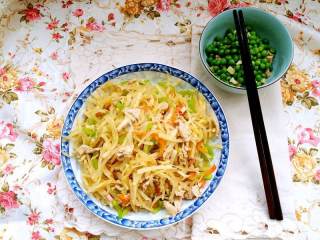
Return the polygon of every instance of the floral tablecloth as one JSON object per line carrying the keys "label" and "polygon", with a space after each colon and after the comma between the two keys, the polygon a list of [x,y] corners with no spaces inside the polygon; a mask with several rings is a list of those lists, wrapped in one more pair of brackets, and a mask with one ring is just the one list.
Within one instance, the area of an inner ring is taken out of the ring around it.
{"label": "floral tablecloth", "polygon": [[[76,51],[75,45],[89,45],[95,37],[95,33],[104,31],[119,32],[133,31],[151,34],[167,34],[191,36],[191,26],[195,24],[203,25],[213,16],[228,8],[246,5],[252,5],[263,8],[272,13],[286,16],[305,26],[305,32],[297,32],[294,38],[295,43],[303,49],[308,49],[310,43],[313,47],[306,52],[305,57],[311,52],[317,60],[310,66],[304,66],[302,57],[301,64],[292,66],[286,76],[281,82],[284,111],[287,116],[290,133],[288,141],[293,173],[292,177],[296,191],[300,192],[299,198],[295,196],[295,209],[296,221],[303,225],[308,232],[303,239],[320,239],[320,164],[319,157],[320,127],[319,101],[320,97],[320,2],[308,0],[295,1],[271,0],[249,1],[245,2],[221,0],[200,1],[164,0],[100,0],[74,1],[70,0],[10,1],[1,0],[0,5],[0,183],[0,239],[111,239],[105,236],[92,235],[89,228],[86,232],[81,232],[77,229],[66,227],[65,222],[75,217],[73,205],[60,205],[57,200],[57,181],[61,168],[59,144],[60,131],[68,102],[77,94],[79,83],[73,77],[70,70],[70,50]],[[184,231],[190,235],[184,239],[191,238],[192,223],[190,218]],[[141,231],[135,238],[148,239]],[[207,229],[208,233],[215,235],[214,229]],[[311,36],[317,34],[317,43]],[[163,44],[177,44],[169,42]]]}

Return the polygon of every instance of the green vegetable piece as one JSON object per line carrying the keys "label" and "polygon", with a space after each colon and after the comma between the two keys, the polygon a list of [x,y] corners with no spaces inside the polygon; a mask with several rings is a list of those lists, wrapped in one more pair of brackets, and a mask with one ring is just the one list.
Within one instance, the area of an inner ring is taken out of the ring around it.
{"label": "green vegetable piece", "polygon": [[208,55],[214,52],[214,45],[213,44],[209,44],[205,49],[206,54]]}
{"label": "green vegetable piece", "polygon": [[208,154],[211,159],[214,157],[214,150],[212,146],[208,144],[205,144],[205,146],[207,150]]}
{"label": "green vegetable piece", "polygon": [[121,208],[121,207],[117,201],[118,200],[113,200],[112,203],[113,208],[117,211],[118,216],[120,219],[124,217],[128,212],[128,208],[127,210]]}
{"label": "green vegetable piece", "polygon": [[152,129],[153,125],[151,122],[149,122],[146,127],[146,131],[150,131]]}
{"label": "green vegetable piece", "polygon": [[204,176],[204,180],[211,180],[212,176],[212,174],[211,174]]}
{"label": "green vegetable piece", "polygon": [[95,137],[96,135],[96,131],[95,130],[91,128],[86,127],[84,128],[83,129],[84,133],[89,137]]}
{"label": "green vegetable piece", "polygon": [[123,104],[120,100],[119,102],[117,102],[115,106],[117,106],[115,107],[122,111],[125,107],[124,102]]}
{"label": "green vegetable piece", "polygon": [[124,141],[126,136],[124,135],[120,135],[118,141],[119,144],[122,144]]}
{"label": "green vegetable piece", "polygon": [[152,210],[153,213],[157,213],[158,212],[162,209],[163,209],[164,205],[162,200],[161,202],[160,199],[157,204],[157,207]]}
{"label": "green vegetable piece", "polygon": [[150,153],[150,151],[153,147],[153,145],[144,145],[143,151],[146,153]]}
{"label": "green vegetable piece", "polygon": [[188,108],[189,108],[191,112],[196,112],[196,99],[194,95],[192,95],[190,99],[189,98],[187,102],[188,104]]}
{"label": "green vegetable piece", "polygon": [[167,88],[168,86],[168,82],[166,81],[159,81],[158,84],[160,86],[163,88]]}
{"label": "green vegetable piece", "polygon": [[86,122],[87,123],[90,125],[93,125],[97,123],[95,119],[91,118],[88,118]]}
{"label": "green vegetable piece", "polygon": [[92,158],[91,162],[94,169],[97,170],[98,168],[98,161],[97,157],[93,158]]}

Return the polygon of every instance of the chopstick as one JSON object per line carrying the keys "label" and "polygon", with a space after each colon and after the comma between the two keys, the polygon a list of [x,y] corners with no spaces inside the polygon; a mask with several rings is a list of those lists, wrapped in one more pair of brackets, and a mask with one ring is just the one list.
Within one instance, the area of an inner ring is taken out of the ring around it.
{"label": "chopstick", "polygon": [[249,50],[245,24],[242,10],[239,10],[239,17],[237,10],[233,10],[233,14],[240,48],[241,56],[245,79],[245,83],[251,117],[255,138],[256,145],[258,154],[265,192],[270,219],[283,220],[283,216],[276,183],[272,162],[268,141],[264,124],[262,112],[258,93],[255,78],[251,61],[250,51]]}

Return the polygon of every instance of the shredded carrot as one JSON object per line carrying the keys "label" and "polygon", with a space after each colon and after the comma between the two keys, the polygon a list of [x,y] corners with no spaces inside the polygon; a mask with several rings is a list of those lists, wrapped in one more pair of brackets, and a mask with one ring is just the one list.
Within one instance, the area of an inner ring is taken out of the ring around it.
{"label": "shredded carrot", "polygon": [[144,102],[143,101],[140,105],[143,111],[146,112],[151,110],[151,107],[149,106]]}
{"label": "shredded carrot", "polygon": [[206,154],[207,152],[207,150],[203,143],[203,141],[201,141],[197,143],[196,146],[197,150],[202,153]]}
{"label": "shredded carrot", "polygon": [[194,180],[196,176],[196,172],[190,172],[188,175],[188,179],[193,180]]}
{"label": "shredded carrot", "polygon": [[214,163],[210,168],[203,173],[199,180],[199,185],[201,189],[202,185],[203,187],[206,181],[204,178],[205,177],[211,175],[216,169],[216,167]]}
{"label": "shredded carrot", "polygon": [[95,116],[99,118],[104,116],[106,114],[102,112],[96,112]]}
{"label": "shredded carrot", "polygon": [[200,188],[204,187],[204,186],[206,182],[204,179],[200,179],[199,182],[200,183],[198,183]]}
{"label": "shredded carrot", "polygon": [[128,194],[119,194],[118,197],[122,204],[123,205],[127,205],[130,201],[130,195]]}
{"label": "shredded carrot", "polygon": [[175,126],[178,124],[177,120],[177,116],[182,115],[183,115],[182,111],[180,110],[185,106],[181,103],[178,103],[176,106],[175,110],[172,115],[170,121],[171,119],[171,123]]}
{"label": "shredded carrot", "polygon": [[157,196],[161,195],[161,191],[159,185],[157,184],[155,184],[155,192]]}
{"label": "shredded carrot", "polygon": [[109,110],[110,106],[111,106],[112,102],[110,98],[106,99],[106,101],[104,103],[103,108],[107,110]]}
{"label": "shredded carrot", "polygon": [[175,112],[174,112],[171,117],[171,123],[175,126],[177,123],[177,117]]}
{"label": "shredded carrot", "polygon": [[[196,160],[193,158],[189,158],[188,161],[189,165],[193,165],[194,164]],[[189,153],[189,155],[190,155],[190,154]]]}
{"label": "shredded carrot", "polygon": [[175,110],[176,114],[181,115],[183,115],[182,109],[184,109],[182,108],[186,106],[185,105],[181,103],[178,103],[176,106],[176,112]]}
{"label": "shredded carrot", "polygon": [[204,172],[203,176],[207,176],[213,173],[216,169],[216,167],[214,163],[209,169]]}
{"label": "shredded carrot", "polygon": [[136,131],[133,133],[139,137],[144,137],[147,133],[144,131]]}
{"label": "shredded carrot", "polygon": [[166,141],[163,139],[159,137],[157,133],[152,133],[151,136],[151,138],[157,142],[159,146],[159,151],[162,155],[164,151],[166,146]]}

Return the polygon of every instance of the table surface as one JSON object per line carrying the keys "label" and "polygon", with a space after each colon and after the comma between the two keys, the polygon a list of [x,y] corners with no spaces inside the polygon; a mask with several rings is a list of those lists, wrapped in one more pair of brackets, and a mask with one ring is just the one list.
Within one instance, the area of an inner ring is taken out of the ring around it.
{"label": "table surface", "polygon": [[[248,5],[256,6],[276,14],[286,16],[305,26],[316,34],[320,34],[320,1],[303,1],[267,0],[240,2],[223,0],[205,1],[186,1],[178,0],[166,1],[148,0],[126,1],[90,0],[79,2],[70,0],[52,1],[40,0],[32,3],[0,0],[0,168],[0,239],[18,239],[20,235],[27,239],[73,239],[103,239],[105,236],[95,236],[89,233],[66,227],[64,223],[72,216],[73,206],[60,206],[60,210],[52,211],[45,208],[51,204],[56,204],[56,181],[61,168],[59,144],[60,131],[65,113],[62,107],[74,92],[76,88],[70,72],[70,58],[69,51],[77,44],[90,44],[95,33],[104,31],[121,32],[133,31],[148,34],[168,34],[189,36],[193,24],[204,25],[211,17],[227,8]],[[319,104],[320,94],[320,48],[313,50],[319,57],[319,61],[314,66],[315,74],[311,75],[304,71],[303,67],[293,66],[285,78],[281,82],[284,111],[288,117],[288,127],[289,131],[288,142],[292,167],[292,177],[296,190],[301,192],[301,197],[295,199],[295,210],[296,220],[307,227],[314,236],[320,236],[320,162],[318,153],[320,138]],[[299,45],[307,44],[302,37],[293,39]],[[141,239],[149,239],[141,233]],[[149,7],[141,7],[142,3]],[[192,228],[191,221],[188,226]]]}

